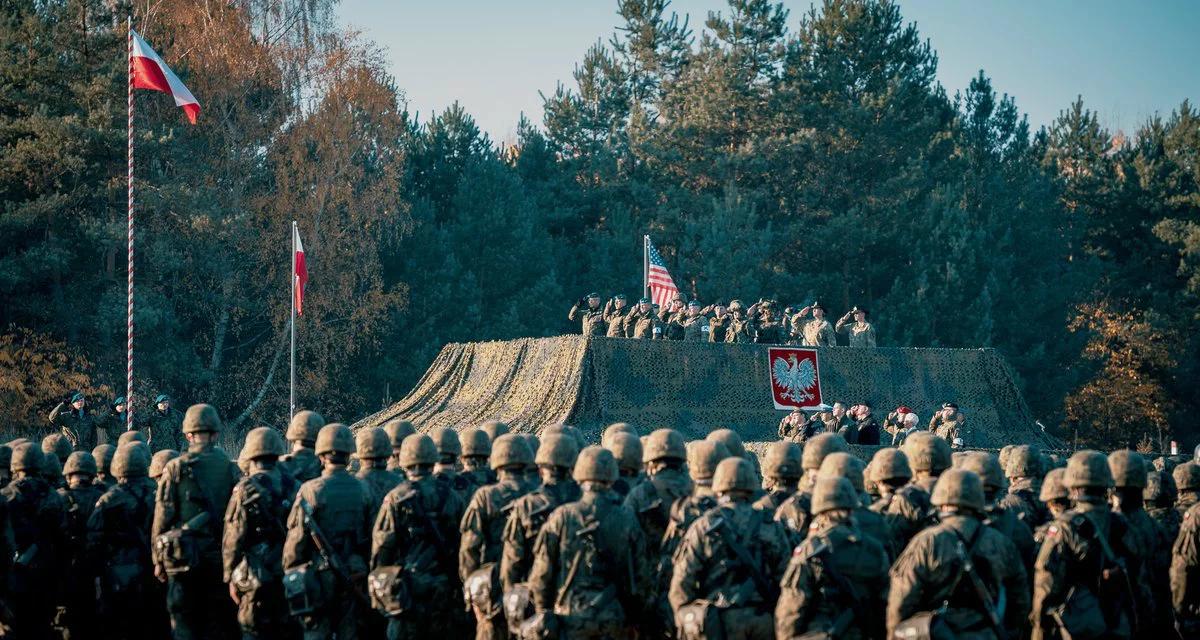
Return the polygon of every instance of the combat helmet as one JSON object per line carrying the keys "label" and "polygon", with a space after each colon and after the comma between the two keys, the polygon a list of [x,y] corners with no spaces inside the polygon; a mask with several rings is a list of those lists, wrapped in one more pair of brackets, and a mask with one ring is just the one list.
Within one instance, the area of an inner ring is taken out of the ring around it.
{"label": "combat helmet", "polygon": [[154,453],[151,458],[148,474],[152,479],[156,479],[161,476],[167,463],[176,458],[180,455],[178,451],[170,449],[165,449]]}
{"label": "combat helmet", "polygon": [[[265,457],[276,458],[285,454],[285,445],[277,431],[269,427],[261,426],[251,430],[247,435],[238,459],[247,461]],[[151,461],[151,466],[154,467],[154,461],[159,458],[156,452]]]}
{"label": "combat helmet", "polygon": [[686,446],[688,467],[691,477],[698,483],[703,484],[712,479],[720,462],[732,455],[721,442],[706,439],[689,442]]}
{"label": "combat helmet", "polygon": [[768,445],[765,454],[763,468],[764,475],[770,478],[779,478],[787,480],[794,480],[800,478],[802,474],[801,462],[802,454],[801,448],[798,444],[788,441],[777,441]]}
{"label": "combat helmet", "polygon": [[385,435],[388,439],[391,450],[397,453],[400,449],[403,441],[407,436],[417,433],[411,421],[395,419],[387,422],[382,426]]}
{"label": "combat helmet", "polygon": [[605,446],[613,435],[620,433],[627,433],[631,435],[635,438],[639,436],[637,429],[628,423],[622,422],[619,422],[608,425],[604,430],[601,437],[601,445]]}
{"label": "combat helmet", "polygon": [[845,452],[834,452],[825,457],[817,473],[817,478],[830,477],[838,477],[847,479],[857,493],[864,492],[864,472],[866,464],[857,457]]}
{"label": "combat helmet", "polygon": [[594,482],[611,483],[616,481],[618,474],[616,460],[611,452],[597,445],[591,445],[583,449],[578,456],[573,471],[573,479],[580,483],[590,481]]}
{"label": "combat helmet", "polygon": [[1042,475],[1043,469],[1041,451],[1034,445],[1018,445],[1011,450],[1004,474],[1010,479],[1025,478],[1036,478]]}
{"label": "combat helmet", "polygon": [[347,425],[340,423],[332,423],[321,427],[316,440],[315,454],[319,456],[324,454],[335,453],[353,454],[355,450],[355,441],[353,433]]}
{"label": "combat helmet", "polygon": [[873,480],[878,483],[886,483],[892,480],[899,480],[906,482],[912,478],[913,474],[908,462],[907,456],[899,449],[893,448],[885,448],[877,451],[873,457],[870,465],[872,472]]}
{"label": "combat helmet", "polygon": [[191,433],[210,432],[215,433],[221,430],[221,421],[216,408],[209,404],[200,403],[189,407],[184,416],[182,426],[182,432],[186,434]]}
{"label": "combat helmet", "polygon": [[1143,457],[1136,452],[1126,449],[1122,449],[1110,453],[1108,457],[1108,463],[1115,487],[1122,488],[1129,488],[1144,489],[1147,484],[1147,466]]}
{"label": "combat helmet", "polygon": [[494,443],[499,436],[510,433],[509,427],[506,423],[496,420],[490,420],[480,425],[479,429],[485,432],[489,437],[490,441]]}
{"label": "combat helmet", "polygon": [[936,475],[951,467],[951,447],[943,438],[926,431],[918,431],[909,435],[901,446],[901,450],[905,453],[911,469],[915,472],[928,473],[932,475]]}
{"label": "combat helmet", "polygon": [[445,456],[452,456],[456,458],[462,454],[462,446],[457,432],[452,429],[446,428],[437,428],[430,431],[429,435],[435,445],[438,454]]}
{"label": "combat helmet", "polygon": [[321,429],[326,425],[325,420],[319,413],[309,410],[303,410],[296,413],[291,419],[285,435],[286,441],[293,442],[313,443],[317,438]]}
{"label": "combat helmet", "polygon": [[1107,459],[1102,453],[1092,450],[1082,450],[1072,455],[1068,460],[1064,478],[1064,484],[1068,489],[1085,488],[1109,488],[1113,486],[1113,481]]}
{"label": "combat helmet", "polygon": [[740,491],[748,493],[752,493],[759,488],[753,467],[750,462],[743,458],[731,456],[718,463],[712,482],[712,488],[714,492],[719,494],[734,491]]}
{"label": "combat helmet", "polygon": [[492,449],[489,461],[490,469],[497,470],[512,466],[524,467],[533,463],[534,456],[524,438],[520,438],[513,434],[506,434],[499,435],[492,443]]}
{"label": "combat helmet", "polygon": [[95,447],[92,451],[93,456],[97,463],[98,471],[104,473],[109,473],[114,455],[116,451],[116,447],[110,444],[102,444]]}
{"label": "combat helmet", "polygon": [[93,476],[97,475],[97,467],[95,459],[90,452],[72,452],[63,468],[63,475],[68,476],[75,474],[83,474]]}
{"label": "combat helmet", "polygon": [[949,469],[942,473],[936,483],[931,498],[932,504],[937,507],[948,506],[971,509],[982,514],[985,508],[985,499],[982,479],[974,472],[963,469]]}
{"label": "combat helmet", "polygon": [[861,507],[861,499],[849,480],[843,477],[831,476],[822,476],[817,479],[812,491],[811,506],[811,514],[816,515],[833,510],[853,510]]}
{"label": "combat helmet", "polygon": [[437,463],[439,455],[438,449],[432,438],[425,434],[415,434],[411,437],[406,437],[402,443],[399,455],[399,465],[405,469],[422,465],[432,465]]}
{"label": "combat helmet", "polygon": [[360,460],[372,460],[385,459],[391,456],[393,452],[393,441],[385,430],[378,428],[361,428],[355,436],[356,454]]}
{"label": "combat helmet", "polygon": [[724,445],[730,455],[742,458],[746,458],[746,452],[741,436],[731,429],[723,428],[712,431],[707,435],[706,440],[713,442],[719,442]]}
{"label": "combat helmet", "polygon": [[1001,468],[997,457],[987,452],[971,451],[962,459],[962,463],[958,468],[973,472],[978,475],[983,483],[985,492],[1001,492],[1007,490],[1008,482]]}
{"label": "combat helmet", "polygon": [[815,471],[819,469],[825,457],[831,453],[842,452],[848,452],[848,445],[842,436],[831,433],[821,433],[809,439],[804,446],[802,456],[802,466],[805,471]]}
{"label": "combat helmet", "polygon": [[565,434],[543,435],[535,455],[534,462],[540,466],[550,466],[570,469],[574,466],[578,453],[574,439]]}
{"label": "combat helmet", "polygon": [[41,450],[44,455],[54,455],[62,463],[71,454],[73,447],[68,438],[63,433],[55,432],[44,437],[41,443]]}
{"label": "combat helmet", "polygon": [[637,437],[629,433],[616,433],[611,436],[604,447],[612,452],[618,464],[619,470],[631,472],[635,475],[642,470],[643,454],[641,440]]}
{"label": "combat helmet", "polygon": [[[1176,466],[1172,472],[1172,475],[1177,491],[1200,491],[1200,465],[1193,462],[1186,462]],[[14,450],[14,462],[16,454]]]}
{"label": "combat helmet", "polygon": [[643,462],[651,462],[663,459],[686,460],[686,446],[682,435],[673,429],[665,428],[655,430],[648,436],[643,448]]}
{"label": "combat helmet", "polygon": [[490,456],[492,449],[492,440],[487,433],[479,429],[471,429],[464,432],[461,437],[462,453],[463,457],[486,457]]}
{"label": "combat helmet", "polygon": [[63,468],[57,456],[50,454],[43,454],[41,471],[41,475],[48,481],[55,485],[59,484],[63,479]]}
{"label": "combat helmet", "polygon": [[1069,499],[1069,492],[1064,482],[1065,468],[1055,468],[1046,473],[1042,482],[1039,496],[1039,500],[1045,503],[1055,500],[1065,500]]}
{"label": "combat helmet", "polygon": [[22,471],[32,475],[40,472],[42,468],[44,460],[44,455],[40,448],[29,442],[24,442],[13,448],[12,456],[10,466],[10,470],[14,473]]}
{"label": "combat helmet", "polygon": [[148,472],[149,462],[148,450],[143,443],[128,443],[117,448],[112,461],[112,474],[118,478],[132,478],[146,476]]}

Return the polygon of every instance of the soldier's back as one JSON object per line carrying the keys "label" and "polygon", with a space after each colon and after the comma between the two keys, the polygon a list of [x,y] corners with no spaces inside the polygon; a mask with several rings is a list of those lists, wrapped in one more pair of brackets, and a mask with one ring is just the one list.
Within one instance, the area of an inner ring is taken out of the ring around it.
{"label": "soldier's back", "polygon": [[301,484],[321,476],[321,464],[313,449],[304,448],[285,455],[280,458],[280,465]]}
{"label": "soldier's back", "polygon": [[807,537],[809,526],[811,522],[811,510],[812,494],[808,491],[801,490],[794,493],[785,500],[775,511],[773,515],[774,520],[781,523],[785,528],[793,546],[797,545]]}
{"label": "soldier's back", "polygon": [[357,474],[358,479],[365,483],[371,492],[373,508],[372,512],[377,514],[385,496],[401,482],[402,478],[397,474],[385,469],[368,467],[363,467]]}
{"label": "soldier's back", "polygon": [[652,553],[657,553],[668,524],[671,505],[677,500],[690,494],[692,490],[692,482],[685,472],[680,470],[666,469],[646,479],[634,486],[624,500],[624,505],[633,512],[645,535]]}
{"label": "soldier's back", "polygon": [[1200,637],[1200,505],[1194,505],[1183,517],[1178,537],[1173,544],[1169,576],[1172,601],[1174,612],[1182,638]]}

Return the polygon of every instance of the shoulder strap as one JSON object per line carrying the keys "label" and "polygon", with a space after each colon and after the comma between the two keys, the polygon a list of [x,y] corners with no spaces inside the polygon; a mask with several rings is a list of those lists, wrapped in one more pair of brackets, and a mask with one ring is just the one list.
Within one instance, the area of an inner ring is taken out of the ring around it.
{"label": "shoulder strap", "polygon": [[723,532],[729,526],[725,524],[726,517],[720,517],[710,531],[718,536],[734,554],[736,558],[750,574],[751,578],[760,594],[766,602],[774,602],[779,594],[772,584],[762,573],[760,568],[748,551],[736,538],[733,532]]}

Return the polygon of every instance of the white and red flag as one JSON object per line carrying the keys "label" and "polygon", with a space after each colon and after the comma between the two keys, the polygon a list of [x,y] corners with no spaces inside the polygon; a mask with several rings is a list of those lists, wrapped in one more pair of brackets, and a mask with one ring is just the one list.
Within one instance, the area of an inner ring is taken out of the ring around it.
{"label": "white and red flag", "polygon": [[651,299],[653,303],[665,308],[679,291],[666,268],[664,260],[647,235],[646,239],[647,263],[646,277]]}
{"label": "white and red flag", "polygon": [[159,91],[172,95],[177,106],[182,108],[191,124],[196,124],[200,108],[199,103],[188,89],[163,60],[136,31],[131,30],[132,40],[131,58],[132,84],[134,88]]}
{"label": "white and red flag", "polygon": [[302,315],[304,293],[308,278],[308,274],[304,249],[298,231],[298,229],[294,228],[294,274],[293,272],[295,298],[294,302],[296,315]]}

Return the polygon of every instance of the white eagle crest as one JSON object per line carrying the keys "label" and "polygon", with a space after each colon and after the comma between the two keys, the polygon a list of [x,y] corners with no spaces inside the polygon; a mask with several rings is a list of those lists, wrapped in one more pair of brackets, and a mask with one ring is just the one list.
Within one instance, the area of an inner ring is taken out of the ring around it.
{"label": "white eagle crest", "polygon": [[814,394],[809,391],[815,385],[817,372],[811,359],[798,360],[793,352],[787,356],[787,361],[782,357],[776,358],[772,366],[772,370],[776,385],[783,389],[782,397],[798,403],[802,403],[815,398]]}

